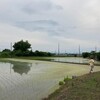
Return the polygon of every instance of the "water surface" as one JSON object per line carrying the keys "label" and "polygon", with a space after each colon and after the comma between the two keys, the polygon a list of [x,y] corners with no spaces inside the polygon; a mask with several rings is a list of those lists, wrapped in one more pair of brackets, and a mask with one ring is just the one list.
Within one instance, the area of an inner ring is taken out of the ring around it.
{"label": "water surface", "polygon": [[[85,65],[70,64],[62,63],[49,62],[41,61],[25,60],[13,59],[9,59],[8,61],[6,60],[5,62],[3,61],[0,62],[0,100],[40,100],[57,89],[59,85],[58,84],[60,80],[63,80],[63,78],[68,76],[70,77],[73,75],[81,75],[89,72],[89,66]],[[100,67],[96,65],[94,71],[100,71]]]}
{"label": "water surface", "polygon": [[[52,61],[55,61],[66,62],[79,63],[89,63],[89,59],[80,57],[52,57]],[[95,64],[100,64],[100,61],[95,61]]]}

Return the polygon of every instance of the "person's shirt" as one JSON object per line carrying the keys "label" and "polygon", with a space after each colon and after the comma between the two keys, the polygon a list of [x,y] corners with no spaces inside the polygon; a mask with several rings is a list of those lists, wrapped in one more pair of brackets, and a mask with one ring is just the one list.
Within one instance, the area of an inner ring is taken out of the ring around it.
{"label": "person's shirt", "polygon": [[90,66],[93,66],[94,64],[94,60],[92,59],[91,58],[89,62]]}

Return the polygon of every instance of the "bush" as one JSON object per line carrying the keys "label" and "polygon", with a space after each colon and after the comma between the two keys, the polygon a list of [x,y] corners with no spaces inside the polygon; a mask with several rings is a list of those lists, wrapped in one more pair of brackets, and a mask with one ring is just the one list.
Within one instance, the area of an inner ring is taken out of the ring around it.
{"label": "bush", "polygon": [[65,79],[64,77],[64,82],[68,82],[67,81],[71,80],[71,78],[68,78],[68,75]]}
{"label": "bush", "polygon": [[65,83],[63,81],[59,81],[59,85],[63,85]]}
{"label": "bush", "polygon": [[63,81],[59,81],[59,85],[63,85],[64,84],[70,80],[72,79],[70,77],[69,79],[67,75],[66,79],[65,77]]}
{"label": "bush", "polygon": [[11,57],[10,53],[8,52],[2,52],[1,54],[0,52],[0,57]]}

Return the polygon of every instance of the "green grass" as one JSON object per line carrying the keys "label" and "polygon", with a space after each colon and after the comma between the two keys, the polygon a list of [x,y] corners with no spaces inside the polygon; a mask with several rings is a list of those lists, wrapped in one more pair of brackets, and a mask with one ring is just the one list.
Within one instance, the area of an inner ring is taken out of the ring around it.
{"label": "green grass", "polygon": [[96,72],[96,73],[89,74],[78,77],[78,78],[67,81],[64,85],[60,87],[61,88],[57,90],[47,98],[43,100],[100,100],[100,72]]}
{"label": "green grass", "polygon": [[51,61],[53,59],[49,57],[16,57],[14,58],[23,59],[32,60],[36,60],[47,61]]}

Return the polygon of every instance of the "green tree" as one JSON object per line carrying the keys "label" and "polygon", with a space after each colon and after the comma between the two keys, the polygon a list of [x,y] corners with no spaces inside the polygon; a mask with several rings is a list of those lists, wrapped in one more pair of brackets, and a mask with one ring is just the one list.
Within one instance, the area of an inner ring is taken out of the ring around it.
{"label": "green tree", "polygon": [[88,52],[83,52],[82,54],[83,58],[86,58],[90,56],[90,53]]}
{"label": "green tree", "polygon": [[100,52],[99,52],[95,55],[97,56],[97,60],[99,60],[100,62]]}
{"label": "green tree", "polygon": [[1,54],[0,52],[0,57],[11,57],[11,50],[9,49],[5,49],[3,50],[2,50]]}
{"label": "green tree", "polygon": [[20,51],[25,52],[23,51],[28,51],[29,48],[31,48],[31,44],[29,43],[27,42],[29,41],[24,41],[22,40],[17,42],[13,45],[14,51]]}
{"label": "green tree", "polygon": [[95,60],[96,56],[96,52],[95,51],[91,51],[90,53],[90,57],[94,58]]}
{"label": "green tree", "polygon": [[1,52],[11,52],[11,50],[9,49],[5,49]]}

